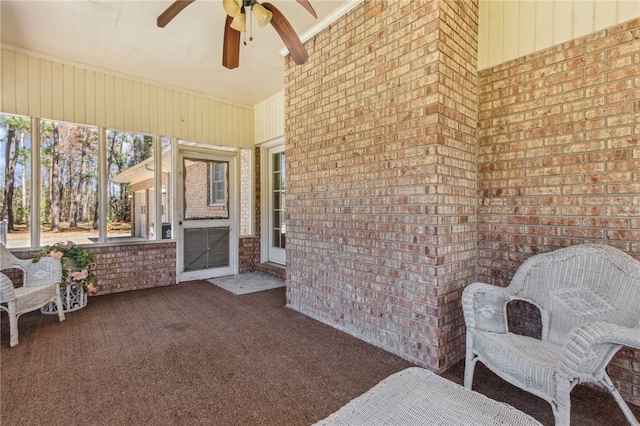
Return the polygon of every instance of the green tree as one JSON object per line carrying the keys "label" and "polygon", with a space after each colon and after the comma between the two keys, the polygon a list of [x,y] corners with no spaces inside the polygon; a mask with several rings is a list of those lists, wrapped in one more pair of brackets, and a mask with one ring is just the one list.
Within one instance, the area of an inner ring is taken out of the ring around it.
{"label": "green tree", "polygon": [[5,115],[0,117],[0,125],[6,126],[6,140],[4,157],[5,161],[4,194],[4,202],[1,207],[0,214],[0,218],[7,220],[7,228],[10,232],[14,230],[14,208],[15,176],[16,168],[20,156],[24,157],[24,149],[21,149],[26,135],[30,133],[30,120],[26,118]]}

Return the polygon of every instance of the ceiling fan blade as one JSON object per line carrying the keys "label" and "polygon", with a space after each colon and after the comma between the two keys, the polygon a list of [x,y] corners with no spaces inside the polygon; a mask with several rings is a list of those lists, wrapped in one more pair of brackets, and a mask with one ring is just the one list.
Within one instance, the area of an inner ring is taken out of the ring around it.
{"label": "ceiling fan blade", "polygon": [[223,66],[229,69],[233,69],[239,67],[240,41],[241,33],[230,27],[233,20],[231,16],[227,15],[224,29],[223,50],[223,55],[222,62]]}
{"label": "ceiling fan blade", "polygon": [[276,7],[269,3],[262,3],[263,6],[273,14],[271,23],[280,36],[294,61],[298,65],[304,65],[309,57],[307,52],[295,31],[288,21],[284,16]]}
{"label": "ceiling fan blade", "polygon": [[173,3],[163,12],[158,16],[157,21],[157,26],[163,28],[185,8],[195,0],[178,0]]}
{"label": "ceiling fan blade", "polygon": [[313,17],[317,19],[317,15],[314,9],[308,0],[297,0]]}

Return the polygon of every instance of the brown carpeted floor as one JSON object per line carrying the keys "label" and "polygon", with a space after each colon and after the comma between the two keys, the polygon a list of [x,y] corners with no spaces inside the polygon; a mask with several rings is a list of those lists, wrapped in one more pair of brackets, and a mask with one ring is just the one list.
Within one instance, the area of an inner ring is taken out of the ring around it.
{"label": "brown carpeted floor", "polygon": [[[2,314],[0,361],[1,387],[1,425],[308,425],[328,415],[387,376],[413,364],[285,307],[285,289],[236,296],[205,281],[198,281],[174,286],[90,298],[87,308],[68,314],[66,321],[59,323],[56,316],[43,316],[38,312],[23,315],[20,320],[20,345],[10,349],[7,316]],[[473,389],[515,406],[547,424],[554,424],[548,403],[506,384],[479,364]],[[577,425],[602,425],[625,424],[622,414],[608,395],[579,386],[573,393],[573,423]],[[461,384],[463,364],[459,363],[443,375]],[[640,410],[633,408],[640,418]]]}

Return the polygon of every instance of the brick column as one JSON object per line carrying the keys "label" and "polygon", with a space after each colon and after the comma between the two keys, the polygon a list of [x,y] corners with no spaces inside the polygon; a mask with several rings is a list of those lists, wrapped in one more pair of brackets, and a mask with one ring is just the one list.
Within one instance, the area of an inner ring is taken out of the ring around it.
{"label": "brick column", "polygon": [[425,366],[442,371],[462,357],[464,333],[460,302],[461,291],[475,276],[475,226],[477,87],[477,2],[409,1],[375,1],[367,1],[306,44],[310,54],[309,64],[300,67],[287,60],[286,83],[286,134],[288,209],[287,250],[288,306]]}

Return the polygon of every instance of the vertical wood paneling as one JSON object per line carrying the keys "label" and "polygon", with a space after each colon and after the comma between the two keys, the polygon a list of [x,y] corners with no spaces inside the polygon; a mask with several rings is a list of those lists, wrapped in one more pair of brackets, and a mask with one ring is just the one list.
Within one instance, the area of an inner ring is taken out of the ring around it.
{"label": "vertical wood paneling", "polygon": [[74,88],[75,82],[74,68],[68,65],[63,65],[63,77],[64,81],[63,86],[63,120],[69,122],[75,122],[75,92]]}
{"label": "vertical wood paneling", "polygon": [[640,0],[631,0],[629,1],[623,1],[619,2],[618,17],[618,22],[623,22],[637,16],[640,16]]}
{"label": "vertical wood paneling", "polygon": [[3,111],[11,111],[16,110],[16,92],[15,88],[10,87],[4,84],[5,79],[10,80],[16,80],[15,61],[15,55],[10,51],[8,55],[3,55],[2,66],[2,70],[3,86],[2,95]]}
{"label": "vertical wood paneling", "polygon": [[64,120],[64,73],[62,64],[52,63],[51,75],[52,87],[52,95],[53,107],[51,119],[56,120]]}
{"label": "vertical wood paneling", "polygon": [[[212,123],[222,123],[222,117],[220,113],[220,105],[216,104],[211,110],[211,115],[209,119]],[[212,129],[213,130],[213,134],[211,136],[211,140],[220,140],[220,126],[217,126]]]}
{"label": "vertical wood paneling", "polygon": [[[535,31],[536,19],[535,21],[536,11],[536,2],[522,2],[520,4],[518,21],[519,25],[518,34],[518,53],[513,58],[531,53],[535,51],[535,38],[531,36]],[[515,36],[511,34],[505,34],[505,37]]]}
{"label": "vertical wood paneling", "polygon": [[115,88],[116,84],[115,83],[116,78],[112,76],[106,76],[105,81],[105,123],[113,123],[113,126],[109,127],[116,127],[116,115],[115,111],[116,107]]}
{"label": "vertical wood paneling", "polygon": [[170,89],[68,64],[64,64],[22,53],[2,49],[2,112],[104,127],[196,141],[245,147],[252,147],[254,133],[253,108],[227,104],[204,96]]}
{"label": "vertical wood paneling", "polygon": [[[28,62],[26,57],[22,55],[17,55],[15,63],[15,75],[19,85],[28,85],[29,78],[28,73]],[[16,108],[20,110],[28,110],[29,102],[29,96],[28,91],[21,91],[16,93],[15,101],[16,103]]]}
{"label": "vertical wood paneling", "polygon": [[37,117],[42,117],[41,106],[41,81],[40,60],[36,58],[30,57],[28,58],[29,76],[28,86],[29,96],[29,107],[28,111],[30,116]]}
{"label": "vertical wood paneling", "polygon": [[[149,99],[148,110],[149,115],[148,120],[148,128],[158,130],[157,134],[162,134],[159,132],[158,109],[158,91],[156,87],[148,86],[147,85],[149,93],[148,98]],[[147,99],[147,97],[144,98]]]}
{"label": "vertical wood paneling", "polygon": [[202,140],[211,140],[209,130],[210,128],[208,124],[210,101],[206,99],[202,101],[202,109],[200,119],[203,123],[202,130]]}
{"label": "vertical wood paneling", "polygon": [[167,89],[165,93],[166,101],[165,105],[166,111],[166,125],[168,134],[177,134],[180,129],[175,127],[175,122],[174,118],[176,114],[175,108],[174,95],[174,90]]}
{"label": "vertical wood paneling", "polygon": [[571,25],[573,29],[573,37],[576,38],[589,34],[595,29],[594,18],[594,10],[595,4],[594,0],[585,0],[580,3],[579,7],[574,7],[574,13]]}
{"label": "vertical wood paneling", "polygon": [[190,140],[189,135],[184,133],[181,124],[181,98],[182,94],[171,90],[173,106],[173,122],[172,124],[174,133],[182,134],[184,139]]}
{"label": "vertical wood paneling", "polygon": [[172,134],[167,130],[167,120],[166,116],[167,112],[166,107],[166,89],[162,88],[158,88],[157,93],[157,103],[156,107],[158,116],[158,124],[157,126],[159,134],[168,136]]}
{"label": "vertical wood paneling", "polygon": [[122,93],[123,99],[121,104],[123,107],[124,112],[123,115],[123,123],[120,129],[125,130],[129,130],[130,129],[135,131],[134,116],[133,88],[133,82],[126,79],[122,79]]}
{"label": "vertical wood paneling", "polygon": [[254,109],[254,119],[255,121],[253,138],[247,134],[248,138],[254,139],[254,144],[271,140],[284,135],[284,91],[256,105]]}
{"label": "vertical wood paneling", "polygon": [[196,136],[197,131],[196,130],[197,120],[190,120],[185,118],[190,117],[196,117],[196,113],[195,98],[194,96],[187,96],[186,98],[187,104],[187,108],[186,115],[183,115],[183,126],[185,126],[185,129],[190,136],[191,140],[200,140]]}
{"label": "vertical wood paneling", "polygon": [[[529,0],[525,1],[505,0],[479,0],[478,70],[502,63],[594,32],[627,21],[640,17],[640,0]],[[513,16],[518,8],[518,16]],[[517,49],[513,48],[517,39]]]}
{"label": "vertical wood paneling", "polygon": [[[521,2],[506,2],[504,5],[504,34],[518,34],[519,12]],[[507,57],[517,57],[518,53],[519,36],[507,37],[503,39],[503,55]]]}
{"label": "vertical wood paneling", "polygon": [[97,106],[96,97],[96,87],[97,85],[95,75],[96,73],[92,71],[85,71],[85,106],[86,115],[85,113],[86,123],[97,123],[96,106]]}
{"label": "vertical wood paneling", "polygon": [[[571,40],[573,37],[573,31],[571,23],[573,22],[573,11],[575,3],[567,1],[556,1],[554,4],[553,16],[559,18],[553,20],[554,25],[553,30],[553,44],[559,44]],[[568,18],[569,22],[565,19],[559,19],[562,18]]]}
{"label": "vertical wood paneling", "polygon": [[74,113],[74,117],[73,122],[80,123],[86,123],[87,121],[86,114],[85,71],[78,68],[72,69],[74,79],[72,88],[73,96],[73,104],[71,107]]}
{"label": "vertical wood paneling", "polygon": [[489,15],[490,23],[488,36],[489,36],[488,42],[490,47],[488,51],[488,60],[492,63],[497,63],[503,56],[504,12],[504,2],[489,2]]}
{"label": "vertical wood paneling", "polygon": [[553,38],[554,18],[553,13],[554,7],[554,3],[549,1],[538,1],[536,4],[536,14],[535,18],[536,22],[534,34],[535,38],[535,47],[536,51],[540,50],[546,47],[553,45]]}
{"label": "vertical wood paneling", "polygon": [[[95,73],[95,94],[96,102],[95,106],[96,114],[96,120],[94,124],[103,127],[107,127],[107,116],[106,93],[106,89],[105,85],[106,75],[99,73]],[[103,100],[100,102],[97,100],[99,99]]]}
{"label": "vertical wood paneling", "polygon": [[179,104],[177,105],[178,111],[176,117],[178,121],[176,125],[178,128],[181,134],[186,136],[186,138],[193,141],[194,139],[193,134],[189,134],[189,124],[185,118],[185,117],[189,117],[189,96],[185,93],[181,93],[179,97]]}
{"label": "vertical wood paneling", "polygon": [[199,98],[195,98],[194,101],[195,101],[194,110],[194,114],[189,116],[197,119],[189,120],[189,121],[193,128],[195,140],[204,140],[202,132],[203,127],[202,112],[202,100]]}
{"label": "vertical wood paneling", "polygon": [[131,89],[132,97],[132,117],[133,121],[132,125],[133,130],[137,132],[142,132],[142,111],[141,88],[141,84],[138,82],[132,82],[132,91]]}
{"label": "vertical wood paneling", "polygon": [[610,2],[597,1],[595,4],[595,30],[600,30],[614,25],[617,23],[618,1],[608,1]]}
{"label": "vertical wood paneling", "polygon": [[[41,86],[40,84],[41,108],[41,118],[52,118],[53,114],[53,93],[52,84],[53,86],[52,77],[52,63],[48,61],[40,60],[40,70],[41,74],[40,78]],[[10,110],[5,110],[5,112],[13,112]]]}
{"label": "vertical wood paneling", "polygon": [[[478,31],[479,33],[478,38],[487,41],[489,38],[489,31],[490,27],[489,22],[489,8],[487,4],[485,4],[484,7],[479,7],[478,14]],[[489,47],[484,49],[479,49],[478,54],[478,64],[486,64],[490,63],[488,57]]]}
{"label": "vertical wood paneling", "polygon": [[122,130],[126,129],[125,116],[127,106],[125,102],[124,87],[124,82],[122,78],[116,77],[114,80],[113,99],[114,97],[114,115],[115,119],[114,121],[116,130]]}
{"label": "vertical wood paneling", "polygon": [[140,92],[138,97],[138,101],[140,104],[139,109],[140,107],[140,131],[151,128],[150,119],[150,105],[151,97],[148,84],[139,84]]}

